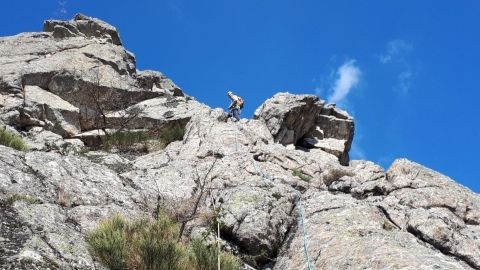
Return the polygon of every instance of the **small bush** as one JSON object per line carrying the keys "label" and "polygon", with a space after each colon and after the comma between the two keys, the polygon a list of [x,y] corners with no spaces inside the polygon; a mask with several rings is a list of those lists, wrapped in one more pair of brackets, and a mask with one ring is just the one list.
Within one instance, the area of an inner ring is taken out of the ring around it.
{"label": "small bush", "polygon": [[[87,241],[91,254],[112,270],[122,269],[155,270],[205,270],[216,269],[218,250],[214,247],[207,246],[199,240],[195,240],[191,246],[178,242],[179,230],[178,224],[163,213],[159,213],[158,219],[154,220],[146,218],[131,222],[127,222],[123,217],[116,216],[101,223],[96,230],[88,234]],[[231,254],[220,252],[222,269],[229,270],[238,270],[240,266],[239,260]]]}
{"label": "small bush", "polygon": [[136,151],[148,152],[162,150],[169,144],[174,141],[182,140],[185,132],[184,126],[176,125],[167,129],[159,134],[155,134],[145,131],[123,131],[110,134],[106,136],[103,142],[103,147],[107,150],[115,148],[123,152]]}
{"label": "small bush", "polygon": [[308,175],[301,170],[295,169],[297,170],[293,170],[292,175],[295,176],[299,177],[302,180],[306,182],[310,182],[312,179],[312,177]]}
{"label": "small bush", "polygon": [[383,226],[382,226],[384,230],[391,231],[395,229],[395,228],[390,222],[386,221],[384,221]]}
{"label": "small bush", "polygon": [[[216,270],[218,265],[218,259],[219,251],[217,247],[212,245],[206,245],[202,240],[195,239],[192,243],[192,250],[194,255],[195,269],[198,270]],[[237,270],[241,267],[240,261],[236,257],[229,253],[224,252],[220,252],[220,269],[227,270]]]}
{"label": "small bush", "polygon": [[117,132],[107,135],[103,143],[104,148],[107,149],[116,148],[121,151],[129,151],[135,149],[135,145],[140,143],[144,143],[151,138],[147,132],[143,131],[123,131],[121,132]]}
{"label": "small bush", "polygon": [[72,203],[71,197],[69,193],[62,188],[58,190],[57,195],[57,203],[62,206],[65,207],[71,207]]}
{"label": "small bush", "polygon": [[211,216],[207,223],[209,228],[211,232],[217,233],[218,227],[220,227],[221,231],[224,227],[225,229],[225,223],[223,222],[223,218],[225,214],[222,210],[221,208],[217,207],[218,208],[214,208],[212,212],[210,214]]}
{"label": "small bush", "polygon": [[4,127],[0,129],[0,144],[21,151],[27,151],[28,149],[27,145],[26,145],[21,137],[14,134],[8,130]]}
{"label": "small bush", "polygon": [[187,257],[185,248],[177,242],[179,231],[178,225],[171,219],[161,212],[157,221],[152,221],[148,219],[143,219],[132,223],[127,230],[126,234],[130,245],[126,248],[126,252],[128,260],[128,265],[130,269],[145,269],[168,270],[185,269],[185,264]]}
{"label": "small bush", "polygon": [[11,205],[17,201],[23,201],[27,203],[28,204],[38,204],[42,203],[40,199],[28,195],[18,194],[14,194],[7,199],[7,203]]}
{"label": "small bush", "polygon": [[332,168],[327,170],[322,173],[322,179],[325,185],[328,186],[329,186],[334,182],[345,176],[353,176],[353,174],[347,170],[345,169]]}
{"label": "small bush", "polygon": [[171,128],[167,129],[160,134],[160,139],[163,143],[165,146],[165,147],[172,142],[182,140],[185,133],[185,128],[177,124]]}
{"label": "small bush", "polygon": [[277,200],[278,200],[282,198],[283,197],[279,192],[275,192],[271,195]]}
{"label": "small bush", "polygon": [[96,230],[87,235],[87,240],[90,252],[102,262],[111,270],[121,270],[126,269],[127,263],[125,255],[126,238],[125,231],[127,227],[126,221],[121,216],[116,216],[101,223]]}

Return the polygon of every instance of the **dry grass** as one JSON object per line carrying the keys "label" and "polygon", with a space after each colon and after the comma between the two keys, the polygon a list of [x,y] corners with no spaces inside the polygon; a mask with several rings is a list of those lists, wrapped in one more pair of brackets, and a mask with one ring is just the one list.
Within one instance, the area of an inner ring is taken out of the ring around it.
{"label": "dry grass", "polygon": [[65,207],[71,207],[71,196],[62,188],[60,188],[57,193],[57,203],[62,206]]}
{"label": "dry grass", "polygon": [[324,171],[322,174],[322,179],[325,185],[328,186],[329,186],[334,182],[345,176],[353,176],[353,174],[349,171],[345,169],[332,168],[334,169],[329,169]]}

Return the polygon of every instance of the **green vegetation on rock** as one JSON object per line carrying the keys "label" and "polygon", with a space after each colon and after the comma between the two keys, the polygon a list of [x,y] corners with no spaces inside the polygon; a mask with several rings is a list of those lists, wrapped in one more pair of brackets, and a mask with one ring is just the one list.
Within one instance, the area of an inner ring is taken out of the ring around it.
{"label": "green vegetation on rock", "polygon": [[21,151],[27,151],[28,149],[27,145],[26,145],[21,137],[12,133],[4,127],[0,129],[0,144]]}
{"label": "green vegetation on rock", "polygon": [[[210,246],[199,240],[194,240],[191,244],[178,242],[179,225],[165,214],[160,214],[157,220],[146,218],[133,221],[128,221],[117,215],[100,223],[96,229],[87,235],[90,253],[112,270],[128,269],[151,270],[212,270],[217,268],[218,249],[214,246]],[[221,269],[228,270],[237,270],[241,267],[239,260],[233,255],[220,251]]]}
{"label": "green vegetation on rock", "polygon": [[127,130],[113,133],[106,136],[102,146],[108,150],[114,148],[123,152],[136,151],[148,152],[162,150],[172,142],[182,140],[185,132],[184,126],[176,125],[165,129],[159,134],[152,134],[155,132],[149,132],[141,130]]}
{"label": "green vegetation on rock", "polygon": [[292,175],[295,176],[299,177],[302,180],[306,182],[310,182],[312,179],[312,177],[308,175],[304,172],[302,170],[296,169],[297,170],[293,170]]}
{"label": "green vegetation on rock", "polygon": [[[209,245],[198,239],[195,239],[190,246],[194,256],[192,258],[194,262],[194,269],[199,270],[215,270],[217,269],[219,249],[215,246]],[[220,252],[220,269],[237,270],[241,267],[238,259],[230,253]]]}
{"label": "green vegetation on rock", "polygon": [[103,145],[105,149],[117,148],[118,150],[123,151],[131,150],[135,144],[142,143],[150,139],[151,135],[150,137],[145,131],[124,131],[120,132],[117,132],[107,135],[104,140]]}
{"label": "green vegetation on rock", "polygon": [[42,203],[40,199],[28,195],[20,194],[12,194],[6,201],[7,203],[11,205],[17,201],[23,201],[27,203],[28,204],[38,204]]}
{"label": "green vegetation on rock", "polygon": [[174,141],[182,140],[185,133],[185,128],[177,124],[171,128],[167,129],[160,134],[160,139],[166,147],[169,144]]}

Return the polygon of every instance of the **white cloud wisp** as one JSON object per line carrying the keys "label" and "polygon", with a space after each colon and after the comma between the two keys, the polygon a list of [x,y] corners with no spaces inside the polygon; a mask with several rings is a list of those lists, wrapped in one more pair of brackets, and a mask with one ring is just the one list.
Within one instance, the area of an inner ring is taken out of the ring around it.
{"label": "white cloud wisp", "polygon": [[357,86],[360,80],[361,73],[360,69],[356,65],[354,60],[349,60],[339,67],[337,71],[337,78],[334,84],[331,95],[329,96],[328,101],[334,103],[338,103],[344,100],[352,89]]}
{"label": "white cloud wisp", "polygon": [[394,39],[396,40],[389,41],[387,44],[387,49],[385,53],[378,55],[378,59],[382,64],[386,64],[390,62],[395,61],[404,62],[405,60],[405,55],[409,53],[413,48],[412,44],[400,39]]}
{"label": "white cloud wisp", "polygon": [[406,96],[408,95],[412,87],[413,83],[416,73],[411,64],[411,54],[414,49],[413,43],[400,39],[395,39],[390,41],[386,45],[386,50],[384,53],[376,55],[380,63],[384,65],[389,65],[394,68],[398,70],[397,81],[393,88],[398,94]]}
{"label": "white cloud wisp", "polygon": [[67,5],[67,0],[61,0],[57,1],[57,9],[56,14],[62,18],[65,18],[68,12],[66,7]]}

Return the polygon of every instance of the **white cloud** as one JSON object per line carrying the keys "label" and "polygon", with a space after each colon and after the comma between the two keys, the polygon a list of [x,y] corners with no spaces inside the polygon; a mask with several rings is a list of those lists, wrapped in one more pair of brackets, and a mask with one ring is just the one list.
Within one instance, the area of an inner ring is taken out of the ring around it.
{"label": "white cloud", "polygon": [[412,44],[400,39],[396,39],[388,42],[386,48],[387,46],[387,49],[385,53],[378,55],[378,59],[382,64],[386,64],[393,61],[398,61],[402,62],[406,60],[404,58],[406,54],[407,54],[413,49],[413,45]]}
{"label": "white cloud", "polygon": [[59,16],[63,17],[67,15],[68,12],[66,8],[67,2],[67,0],[61,0],[57,1],[57,6],[58,10],[57,11]]}
{"label": "white cloud", "polygon": [[351,59],[353,60],[349,60],[339,67],[336,73],[337,78],[333,86],[331,95],[329,96],[328,101],[334,103],[338,103],[344,100],[352,89],[357,86],[360,80],[361,73],[360,69],[355,65],[355,60]]}
{"label": "white cloud", "polygon": [[393,90],[402,95],[406,95],[410,92],[416,73],[412,67],[409,57],[414,48],[412,43],[406,41],[401,39],[390,40],[386,45],[386,51],[383,53],[375,56],[378,58],[379,62],[385,65],[391,65],[398,73],[396,82],[394,86],[393,85]]}
{"label": "white cloud", "polygon": [[401,72],[398,76],[398,82],[395,89],[401,93],[402,94],[408,94],[412,84],[412,78],[413,74],[412,71],[409,70]]}

